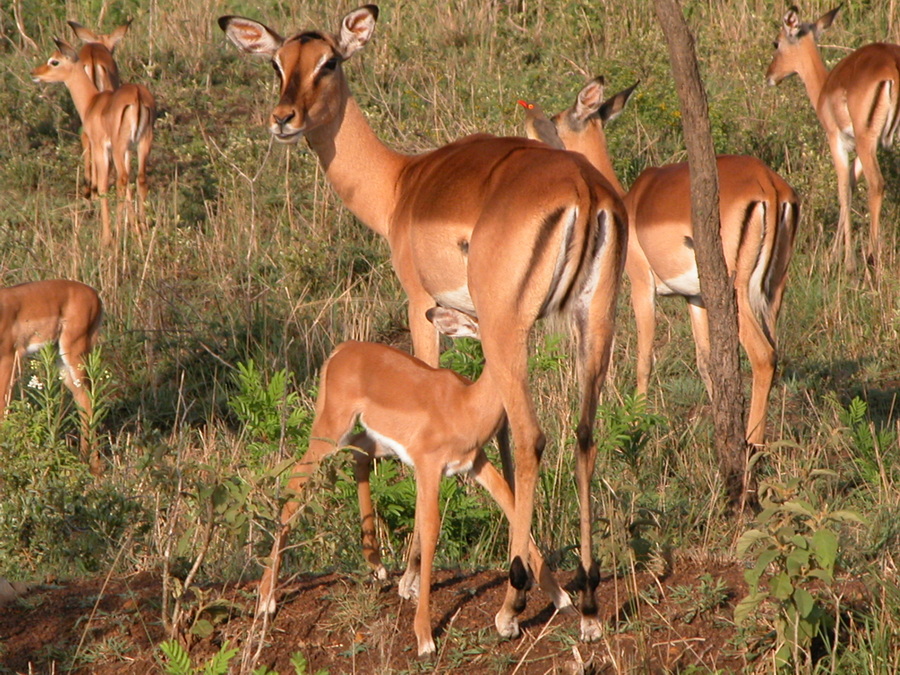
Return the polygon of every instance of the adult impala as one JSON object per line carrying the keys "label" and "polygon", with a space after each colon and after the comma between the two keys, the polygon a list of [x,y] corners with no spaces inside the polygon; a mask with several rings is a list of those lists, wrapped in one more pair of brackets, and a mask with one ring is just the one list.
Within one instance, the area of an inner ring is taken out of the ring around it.
{"label": "adult impala", "polygon": [[[811,23],[800,23],[797,7],[793,7],[784,15],[782,28],[775,46],[775,54],[766,74],[767,81],[774,86],[795,72],[800,77],[827,137],[838,180],[839,222],[832,253],[833,258],[843,245],[845,267],[852,272],[855,268],[855,255],[852,247],[850,203],[853,186],[862,172],[867,181],[870,224],[865,260],[877,270],[880,259],[880,216],[885,184],[877,157],[878,144],[891,147],[900,119],[900,45],[881,43],[869,44],[849,54],[829,72],[823,63],[816,41],[821,32],[830,27],[840,5]],[[851,170],[850,157],[855,150],[856,156]]]}
{"label": "adult impala", "polygon": [[86,355],[96,343],[102,316],[102,303],[96,291],[85,284],[67,280],[49,280],[26,283],[0,289],[0,397],[0,417],[4,416],[10,400],[13,379],[26,356],[39,350],[46,344],[57,344],[61,362],[63,381],[77,402],[81,419],[81,433],[80,446],[82,457],[96,476],[103,472],[98,450],[89,451],[89,427],[92,414],[91,398],[88,393],[89,382],[84,371]]}
{"label": "adult impala", "polygon": [[102,241],[109,244],[111,237],[107,193],[110,175],[110,156],[114,163],[117,175],[117,196],[120,200],[119,219],[122,206],[131,202],[130,169],[130,153],[132,148],[136,149],[138,164],[137,180],[138,190],[139,218],[144,221],[147,192],[146,163],[152,145],[155,116],[155,99],[144,85],[126,84],[113,91],[99,91],[82,66],[78,54],[70,44],[63,40],[54,38],[58,48],[45,63],[32,71],[32,78],[37,82],[63,82],[69,90],[82,122],[83,130],[89,140],[91,163],[91,184],[97,191],[101,199]]}
{"label": "adult impala", "polygon": [[[77,37],[84,43],[79,52],[79,60],[86,73],[99,91],[112,91],[120,87],[120,79],[117,65],[113,57],[113,52],[117,44],[126,34],[129,28],[129,22],[118,27],[108,34],[99,34],[74,21],[67,21]],[[84,165],[85,197],[90,198],[96,187],[90,183],[91,175],[91,166],[90,143],[86,132],[82,131],[81,137],[83,149]]]}
{"label": "adult impala", "polygon": [[437,304],[478,320],[486,361],[485,375],[499,389],[515,442],[515,514],[512,522],[510,584],[496,623],[501,635],[518,635],[517,614],[522,610],[521,593],[530,580],[529,545],[537,471],[545,440],[537,420],[527,381],[527,339],[537,318],[564,311],[573,316],[579,347],[577,352],[582,393],[576,466],[582,533],[580,579],[583,638],[594,639],[600,634],[595,595],[600,576],[591,554],[591,524],[588,491],[594,460],[593,428],[599,390],[606,373],[614,329],[615,303],[622,270],[627,232],[625,208],[599,173],[584,158],[525,139],[472,135],[423,155],[409,156],[394,152],[377,139],[351,94],[341,64],[369,42],[374,30],[378,9],[370,4],[346,14],[336,35],[310,30],[286,39],[258,21],[228,15],[219,19],[220,28],[245,52],[270,56],[281,83],[281,97],[270,118],[269,129],[276,139],[289,144],[304,138],[319,158],[329,181],[348,207],[368,226],[389,240],[394,268],[409,298],[409,320],[415,354],[430,366],[438,363],[438,337],[425,312]]}
{"label": "adult impala", "polygon": [[[745,436],[751,444],[764,442],[767,407],[777,361],[775,330],[786,281],[799,214],[799,200],[793,188],[756,157],[725,155],[717,157],[719,178],[721,235],[727,267],[734,277],[737,300],[740,340],[749,358],[752,374],[752,395]],[[652,369],[656,295],[679,295],[688,300],[699,370],[709,392],[712,386],[708,374],[709,330],[696,267],[691,216],[689,166],[682,163],[644,170],[624,197],[629,219],[629,235],[626,264],[637,328],[637,392],[646,394]],[[603,125],[622,111],[635,86],[604,101],[602,77],[589,82],[579,93],[574,106],[552,118],[567,148],[585,154],[621,193],[623,189],[613,173]]]}
{"label": "adult impala", "polygon": [[[509,486],[488,460],[482,449],[501,423],[505,412],[495,386],[483,378],[473,384],[450,369],[434,369],[409,354],[385,345],[347,341],[338,347],[323,368],[308,451],[295,467],[287,488],[296,496],[325,457],[346,446],[365,456],[358,460],[365,469],[357,472],[365,557],[373,567],[381,567],[373,528],[374,514],[368,482],[368,462],[382,449],[414,467],[417,487],[416,512],[421,549],[421,581],[420,596],[414,623],[419,656],[435,653],[430,617],[430,591],[432,564],[441,523],[438,494],[441,477],[467,472],[488,490],[510,521],[514,514],[514,498]],[[286,536],[300,504],[292,500],[284,506],[281,529],[271,554],[272,566],[265,572],[259,596],[274,611],[274,587]],[[568,594],[559,587],[532,543],[531,556],[544,589],[560,610],[572,607]],[[364,434],[352,436],[357,421],[364,427]]]}

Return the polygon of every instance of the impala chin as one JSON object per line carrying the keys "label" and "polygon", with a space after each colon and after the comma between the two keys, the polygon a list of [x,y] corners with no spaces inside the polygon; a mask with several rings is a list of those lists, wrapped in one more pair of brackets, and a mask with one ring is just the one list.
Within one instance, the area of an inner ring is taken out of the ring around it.
{"label": "impala chin", "polygon": [[285,144],[296,144],[303,136],[303,131],[290,129],[286,130],[273,127],[270,130],[277,142]]}

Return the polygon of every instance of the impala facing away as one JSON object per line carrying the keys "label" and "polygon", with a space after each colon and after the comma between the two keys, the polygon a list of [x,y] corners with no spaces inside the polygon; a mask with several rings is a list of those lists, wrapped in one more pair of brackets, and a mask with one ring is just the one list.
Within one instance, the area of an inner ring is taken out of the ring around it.
{"label": "impala facing away", "polygon": [[[74,21],[67,21],[76,35],[84,44],[79,52],[79,59],[86,73],[99,91],[112,91],[119,88],[120,80],[117,65],[113,57],[113,52],[117,44],[126,34],[130,24],[124,24],[106,35],[96,33]],[[81,135],[84,159],[85,197],[90,198],[97,187],[91,184],[91,165],[90,144],[87,134],[83,131]]]}
{"label": "impala facing away", "polygon": [[[843,245],[845,268],[854,271],[856,262],[851,239],[851,195],[854,184],[862,172],[867,181],[870,224],[869,239],[866,250],[866,262],[878,271],[880,260],[880,219],[885,183],[877,158],[877,149],[879,142],[885,147],[891,147],[900,119],[900,45],[875,43],[864,46],[845,57],[829,73],[815,43],[821,32],[830,27],[840,5],[810,24],[800,22],[797,8],[793,7],[784,15],[782,28],[775,46],[775,54],[766,74],[767,81],[774,86],[795,72],[800,77],[827,137],[838,180],[839,222],[832,253],[835,258]],[[855,150],[856,157],[851,170],[850,156]]]}
{"label": "impala facing away", "polygon": [[0,417],[4,416],[10,400],[13,378],[18,372],[25,358],[41,349],[45,344],[52,343],[58,346],[62,368],[63,381],[77,402],[81,419],[80,448],[83,460],[88,462],[92,473],[97,476],[103,472],[98,450],[89,453],[89,427],[92,414],[91,400],[87,390],[89,383],[84,372],[85,358],[96,342],[102,316],[102,303],[96,291],[85,284],[66,280],[49,280],[21,284],[0,289],[0,397]]}
{"label": "impala facing away", "polygon": [[69,90],[82,121],[83,131],[89,140],[91,163],[91,186],[97,190],[101,199],[102,228],[102,242],[107,245],[111,239],[107,193],[110,175],[110,154],[115,165],[117,176],[117,196],[119,200],[119,221],[123,205],[131,203],[131,188],[129,178],[131,148],[136,148],[138,164],[137,174],[139,215],[140,221],[144,221],[144,204],[147,194],[146,162],[151,148],[155,115],[155,99],[144,85],[126,84],[113,91],[99,91],[84,69],[74,48],[62,39],[54,38],[59,50],[51,55],[47,62],[32,71],[32,78],[37,82],[63,82]]}
{"label": "impala facing away", "polygon": [[430,365],[438,365],[438,335],[425,313],[436,305],[477,319],[486,361],[484,376],[496,386],[509,420],[515,446],[515,514],[511,524],[510,585],[495,623],[502,636],[515,636],[533,566],[529,562],[529,544],[537,473],[545,439],[538,423],[528,383],[527,340],[538,318],[561,312],[571,314],[578,339],[578,366],[582,391],[576,469],[579,490],[582,543],[579,574],[583,638],[596,639],[600,634],[595,595],[600,576],[592,555],[589,486],[595,455],[593,428],[599,392],[607,370],[614,331],[615,307],[624,259],[627,230],[625,208],[604,179],[583,157],[520,138],[499,138],[483,134],[467,137],[428,153],[410,156],[394,152],[377,139],[349,90],[342,63],[367,44],[373,35],[378,9],[370,4],[346,14],[337,35],[308,30],[287,39],[255,20],[231,16],[220,17],[219,24],[231,40],[245,52],[269,56],[281,81],[281,99],[271,114],[269,129],[278,141],[292,143],[304,138],[316,153],[332,186],[355,216],[389,241],[393,265],[409,299],[409,320],[415,355]]}
{"label": "impala facing away", "polygon": [[[507,483],[488,460],[482,448],[503,421],[504,409],[495,387],[483,378],[473,384],[450,369],[434,369],[403,351],[385,345],[348,341],[337,347],[323,368],[308,452],[294,468],[287,489],[296,496],[325,457],[347,446],[358,455],[357,475],[365,558],[384,577],[374,533],[374,513],[368,481],[368,465],[381,448],[414,468],[417,488],[416,516],[421,548],[421,588],[414,624],[419,656],[434,653],[429,606],[432,565],[441,521],[438,496],[441,477],[467,472],[488,490],[510,521],[514,514],[514,497]],[[571,598],[557,584],[533,543],[530,550],[540,583],[559,609],[571,608]],[[272,553],[272,566],[263,582],[271,586],[276,580],[288,529],[299,507],[298,501],[287,502],[282,515],[283,524]],[[352,436],[357,420],[365,429],[364,433]],[[274,612],[274,599],[270,594],[268,611]]]}
{"label": "impala facing away", "polygon": [[[745,436],[752,445],[764,442],[767,407],[776,365],[775,329],[786,281],[799,214],[799,200],[792,187],[766,165],[751,156],[718,156],[721,234],[728,272],[733,273],[737,299],[740,340],[749,358],[753,377],[751,402]],[[693,245],[689,168],[686,162],[644,170],[624,197],[629,219],[629,234],[626,269],[631,284],[632,302],[636,320],[638,349],[637,392],[646,394],[652,369],[656,295],[679,295],[688,300],[699,370],[710,393],[712,385],[708,375],[709,327],[700,291]],[[596,78],[581,90],[573,107],[553,117],[558,134],[568,149],[585,154],[621,193],[622,188],[614,176],[603,125],[622,111],[635,86],[603,102],[602,78]]]}

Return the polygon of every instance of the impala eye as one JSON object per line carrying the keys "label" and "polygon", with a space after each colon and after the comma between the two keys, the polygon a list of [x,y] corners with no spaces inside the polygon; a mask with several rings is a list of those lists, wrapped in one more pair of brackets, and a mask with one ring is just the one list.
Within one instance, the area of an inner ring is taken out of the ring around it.
{"label": "impala eye", "polygon": [[49,65],[53,66],[51,67],[55,67],[59,66],[60,62],[59,61],[55,59],[51,59],[49,62]]}
{"label": "impala eye", "polygon": [[337,68],[338,60],[336,57],[332,57],[322,64],[321,70],[326,71],[333,71]]}
{"label": "impala eye", "polygon": [[773,48],[777,50],[779,48],[779,44],[776,40],[774,43],[773,41]]}

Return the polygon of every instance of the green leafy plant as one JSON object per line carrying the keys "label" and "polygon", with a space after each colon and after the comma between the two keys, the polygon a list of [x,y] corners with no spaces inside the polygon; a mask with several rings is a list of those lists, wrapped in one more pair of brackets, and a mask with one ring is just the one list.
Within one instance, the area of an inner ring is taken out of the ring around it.
{"label": "green leafy plant", "polygon": [[237,365],[237,371],[233,379],[238,391],[228,401],[229,406],[246,430],[248,456],[257,466],[284,443],[301,447],[305,442],[311,421],[310,414],[302,403],[298,392],[288,390],[292,375],[285,369],[274,372],[267,381],[252,359]]}
{"label": "green leafy plant", "polygon": [[598,452],[620,458],[631,470],[634,476],[640,476],[640,462],[641,456],[649,440],[651,431],[665,422],[665,417],[648,412],[646,396],[634,394],[624,397],[621,404],[605,403],[598,406],[598,416],[602,422],[602,431],[598,440]]}
{"label": "green leafy plant", "polygon": [[775,632],[774,659],[779,669],[809,661],[810,645],[814,638],[831,626],[833,617],[827,610],[824,593],[833,582],[839,551],[839,538],[836,529],[846,523],[863,522],[859,515],[849,510],[829,510],[826,504],[814,506],[814,488],[817,481],[834,475],[831,471],[813,470],[782,485],[773,482],[760,484],[762,510],[755,519],[756,526],[743,534],[737,544],[737,555],[750,556],[754,563],[744,574],[751,591],[735,607],[735,620],[738,625],[747,626],[754,612],[767,602],[775,606],[774,628]]}
{"label": "green leafy plant", "polygon": [[160,649],[165,656],[164,670],[167,675],[227,675],[231,659],[238,653],[238,649],[230,647],[227,641],[217,651],[201,668],[197,668],[192,664],[190,655],[184,647],[176,640],[169,640],[160,644]]}
{"label": "green leafy plant", "polygon": [[868,417],[869,408],[867,402],[855,396],[846,408],[838,407],[838,415],[841,422],[847,429],[855,451],[853,459],[861,478],[869,484],[878,484],[887,468],[884,456],[888,452],[896,449],[898,441],[897,432],[889,427],[877,429]]}
{"label": "green leafy plant", "polygon": [[684,608],[682,615],[683,620],[690,625],[697,617],[721,607],[729,598],[729,590],[727,584],[723,579],[714,579],[711,574],[707,573],[701,576],[697,585],[682,585],[673,587],[670,592],[672,599]]}

